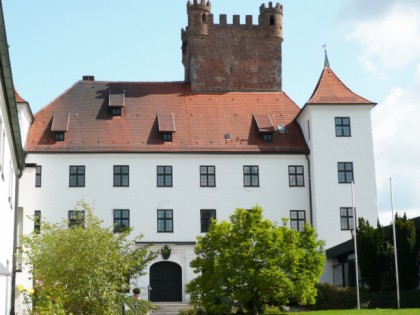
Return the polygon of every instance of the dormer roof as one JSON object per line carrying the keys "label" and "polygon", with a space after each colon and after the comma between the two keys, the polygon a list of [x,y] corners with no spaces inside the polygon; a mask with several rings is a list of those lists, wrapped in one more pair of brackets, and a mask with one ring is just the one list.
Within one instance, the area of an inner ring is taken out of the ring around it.
{"label": "dormer roof", "polygon": [[269,115],[263,115],[253,114],[254,118],[257,125],[260,133],[269,133],[274,131],[274,129],[272,121]]}
{"label": "dormer roof", "polygon": [[175,132],[176,130],[175,126],[174,115],[172,114],[159,114],[158,117],[158,124],[159,132]]}
{"label": "dormer roof", "polygon": [[336,75],[329,66],[329,63],[326,63],[314,91],[307,104],[365,104],[374,105],[374,103],[358,95],[349,89]]}
{"label": "dormer roof", "polygon": [[51,129],[52,132],[64,132],[68,131],[69,122],[70,114],[67,112],[60,112],[58,113],[54,113],[53,116],[52,124]]}
{"label": "dormer roof", "polygon": [[125,91],[115,91],[111,90],[109,93],[109,106],[112,107],[124,107],[125,105]]}

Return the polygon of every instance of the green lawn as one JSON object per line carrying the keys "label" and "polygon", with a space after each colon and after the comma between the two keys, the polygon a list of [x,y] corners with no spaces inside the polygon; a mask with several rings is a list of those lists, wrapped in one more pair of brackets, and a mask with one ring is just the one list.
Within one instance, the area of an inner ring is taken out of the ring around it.
{"label": "green lawn", "polygon": [[340,310],[324,311],[326,310],[318,311],[305,312],[293,313],[285,313],[283,314],[304,315],[313,315],[311,314],[318,315],[316,314],[323,315],[366,315],[420,315],[420,309],[403,309],[399,310],[393,309],[378,309],[374,310],[366,309],[360,310]]}

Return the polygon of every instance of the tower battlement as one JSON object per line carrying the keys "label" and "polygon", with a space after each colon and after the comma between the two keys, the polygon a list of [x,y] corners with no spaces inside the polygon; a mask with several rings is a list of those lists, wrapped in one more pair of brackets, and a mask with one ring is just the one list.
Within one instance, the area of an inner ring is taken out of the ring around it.
{"label": "tower battlement", "polygon": [[193,3],[189,0],[187,3],[187,11],[188,15],[192,10],[201,10],[209,12],[211,11],[211,3],[210,1],[200,0],[200,2],[199,2],[196,0],[193,1]]}
{"label": "tower battlement", "polygon": [[220,14],[219,23],[214,23],[214,17],[211,11],[211,2],[204,0],[188,0],[187,4],[188,24],[186,28],[181,31],[182,45],[182,59],[185,69],[185,81],[190,82],[193,91],[277,91],[281,90],[281,48],[283,37],[282,27],[283,13],[283,8],[281,4],[271,2],[261,5],[257,24],[253,24],[253,15],[246,15],[243,21],[239,15],[233,15],[232,23],[228,23],[228,18],[226,14]]}
{"label": "tower battlement", "polygon": [[283,7],[278,1],[274,7],[272,2],[269,2],[268,5],[268,7],[264,4],[263,3],[260,7],[260,14],[262,14],[266,12],[274,13],[275,12],[281,14],[283,14]]}

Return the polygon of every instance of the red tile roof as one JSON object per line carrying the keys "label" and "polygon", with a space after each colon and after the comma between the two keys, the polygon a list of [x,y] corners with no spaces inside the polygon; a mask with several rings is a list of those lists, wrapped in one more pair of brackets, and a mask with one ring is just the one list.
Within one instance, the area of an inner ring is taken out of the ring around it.
{"label": "red tile roof", "polygon": [[329,67],[325,67],[322,73],[315,89],[310,99],[306,104],[368,104],[372,105],[374,103],[356,94],[349,89],[335,74]]}
{"label": "red tile roof", "polygon": [[[299,126],[294,120],[301,110],[284,92],[239,92],[217,93],[192,93],[188,84],[181,82],[154,83],[79,81],[35,115],[35,121],[31,127],[26,146],[27,152],[240,152],[307,153],[308,149]],[[263,143],[253,114],[270,116],[274,125],[286,125],[286,133],[274,133],[271,143]],[[51,130],[53,113],[70,113],[69,125],[64,142],[54,142],[54,134]],[[125,105],[120,116],[110,116],[107,98],[110,90],[125,90]],[[159,130],[158,116],[172,115],[176,126],[172,142],[162,142]],[[231,140],[227,141],[225,137],[226,132],[231,134]]]}

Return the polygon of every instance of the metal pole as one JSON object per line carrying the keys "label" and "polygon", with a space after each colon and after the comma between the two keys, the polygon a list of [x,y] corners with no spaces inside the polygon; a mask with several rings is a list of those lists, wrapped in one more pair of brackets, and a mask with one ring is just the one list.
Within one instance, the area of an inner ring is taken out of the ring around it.
{"label": "metal pole", "polygon": [[360,298],[359,281],[359,277],[358,275],[359,271],[358,264],[357,237],[357,233],[356,229],[357,225],[357,218],[355,208],[354,186],[354,182],[353,180],[351,184],[352,200],[353,222],[354,235],[354,239],[355,259],[355,269],[356,281],[357,301],[357,308],[360,309]]}
{"label": "metal pole", "polygon": [[395,268],[396,276],[396,281],[397,301],[397,306],[399,310],[400,308],[400,297],[398,268],[397,246],[395,222],[396,220],[394,216],[393,196],[392,189],[392,178],[390,178],[390,191],[391,201],[391,205],[393,228],[394,249]]}

